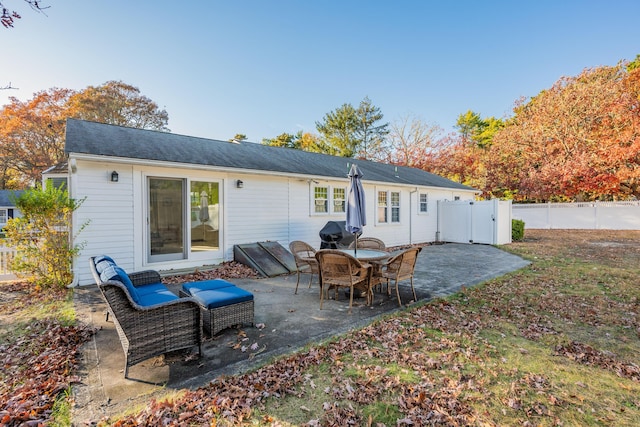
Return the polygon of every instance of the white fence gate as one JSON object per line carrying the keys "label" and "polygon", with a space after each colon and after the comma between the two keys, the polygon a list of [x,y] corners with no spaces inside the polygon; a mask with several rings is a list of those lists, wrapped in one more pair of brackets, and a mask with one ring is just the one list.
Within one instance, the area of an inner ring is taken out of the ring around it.
{"label": "white fence gate", "polygon": [[640,230],[640,202],[636,201],[614,202],[597,202],[526,204],[513,204],[513,218],[525,221],[525,229],[600,229],[623,230]]}
{"label": "white fence gate", "polygon": [[12,272],[10,266],[16,251],[12,248],[7,247],[0,245],[0,280],[7,280],[15,277]]}
{"label": "white fence gate", "polygon": [[438,240],[445,242],[493,244],[506,244],[511,243],[511,201],[503,201],[497,199],[486,201],[438,201]]}

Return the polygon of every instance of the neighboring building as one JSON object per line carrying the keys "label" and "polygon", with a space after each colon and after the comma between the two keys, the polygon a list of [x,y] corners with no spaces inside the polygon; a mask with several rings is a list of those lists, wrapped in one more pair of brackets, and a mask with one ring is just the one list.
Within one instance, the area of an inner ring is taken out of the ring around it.
{"label": "neighboring building", "polygon": [[67,189],[68,179],[68,161],[64,161],[45,170],[42,174],[42,187],[45,188],[50,185],[56,188]]}
{"label": "neighboring building", "polygon": [[17,209],[12,201],[11,195],[16,195],[14,196],[18,197],[24,192],[21,190],[0,190],[0,231],[6,226],[8,219],[12,218],[16,218],[21,216],[19,210]]}
{"label": "neighboring building", "polygon": [[355,162],[363,174],[363,185],[366,193],[367,221],[363,235],[378,237],[389,246],[436,241],[437,222],[437,200],[473,200],[477,190],[418,169],[244,142],[227,142],[70,119],[67,123],[65,151],[68,155],[68,186],[71,197],[83,201],[73,218],[74,230],[89,221],[77,239],[85,244],[74,268],[77,281],[81,285],[94,283],[87,264],[90,256],[108,254],[128,271],[147,269],[165,270],[193,267],[233,260],[233,245],[274,240],[287,247],[291,240],[304,240],[319,249],[320,241],[318,233],[327,221],[345,220],[345,199],[350,165]]}

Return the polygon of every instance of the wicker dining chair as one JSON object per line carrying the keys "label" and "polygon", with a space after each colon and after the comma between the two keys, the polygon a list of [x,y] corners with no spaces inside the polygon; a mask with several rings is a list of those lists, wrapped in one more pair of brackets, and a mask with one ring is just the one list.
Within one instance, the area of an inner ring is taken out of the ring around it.
{"label": "wicker dining chair", "polygon": [[420,247],[414,247],[405,250],[387,260],[381,267],[376,274],[378,280],[386,282],[388,296],[390,294],[389,281],[394,280],[396,292],[399,306],[402,306],[398,283],[404,280],[410,280],[414,301],[418,301],[413,284],[413,277],[418,254],[423,249]]}
{"label": "wicker dining chair", "polygon": [[[363,237],[357,239],[357,249],[369,249],[382,250],[386,250],[386,246],[384,242],[378,238],[370,237]],[[356,245],[356,240],[349,245],[349,249],[354,249]]]}
{"label": "wicker dining chair", "polygon": [[317,259],[315,257],[316,252],[314,248],[307,243],[302,241],[292,241],[289,245],[290,252],[293,254],[295,260],[297,272],[297,279],[295,291],[294,293],[297,294],[297,292],[301,274],[305,273],[309,274],[309,289],[311,286],[314,275],[318,275],[319,271]]}
{"label": "wicker dining chair", "polygon": [[326,249],[316,252],[316,257],[319,263],[320,293],[320,309],[322,309],[325,291],[328,299],[329,290],[334,288],[335,298],[337,301],[340,288],[349,288],[350,294],[349,313],[351,313],[353,304],[353,297],[356,290],[365,292],[367,305],[371,304],[373,300],[373,294],[370,286],[371,272],[371,266],[360,262],[354,257],[339,250]]}

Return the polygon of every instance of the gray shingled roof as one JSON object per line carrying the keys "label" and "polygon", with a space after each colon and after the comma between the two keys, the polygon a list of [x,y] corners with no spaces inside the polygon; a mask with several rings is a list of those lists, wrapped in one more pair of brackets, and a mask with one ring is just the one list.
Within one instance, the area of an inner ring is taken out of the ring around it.
{"label": "gray shingled roof", "polygon": [[25,191],[21,190],[0,190],[0,207],[11,207],[15,206],[13,202],[11,201],[10,196],[12,194],[16,194],[14,195],[18,197]]}
{"label": "gray shingled roof", "polygon": [[163,132],[123,127],[73,119],[67,119],[65,152],[109,156],[135,159],[173,162],[260,171],[280,172],[284,174],[308,175],[310,177],[346,178],[349,168],[347,164],[356,163],[362,172],[362,181],[371,181],[468,190],[472,188],[419,169],[315,153],[248,142],[235,143],[174,134]]}

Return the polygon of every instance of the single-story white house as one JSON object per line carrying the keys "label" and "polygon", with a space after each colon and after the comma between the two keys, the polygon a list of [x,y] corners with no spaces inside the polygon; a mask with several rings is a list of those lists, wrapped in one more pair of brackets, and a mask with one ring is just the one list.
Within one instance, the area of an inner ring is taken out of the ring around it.
{"label": "single-story white house", "polygon": [[68,187],[71,198],[84,201],[73,217],[73,230],[79,230],[82,224],[89,223],[76,238],[76,242],[85,244],[74,266],[75,284],[84,285],[94,283],[88,265],[88,257],[103,254],[111,255],[127,272],[145,269],[164,270],[190,268],[233,260],[234,245],[275,240],[286,248],[292,240],[304,240],[319,249],[321,241],[318,233],[328,221],[345,221],[345,198],[350,166],[355,161],[363,175],[362,180],[366,195],[367,222],[362,235],[380,238],[389,246],[436,241],[437,222],[437,200],[473,200],[477,190],[419,169],[244,142],[228,142],[70,119],[67,121],[65,150],[68,155]]}
{"label": "single-story white house", "polygon": [[0,190],[0,230],[6,226],[8,219],[20,217],[20,211],[15,206],[12,200],[12,196],[14,197],[18,197],[24,192],[21,190]]}

